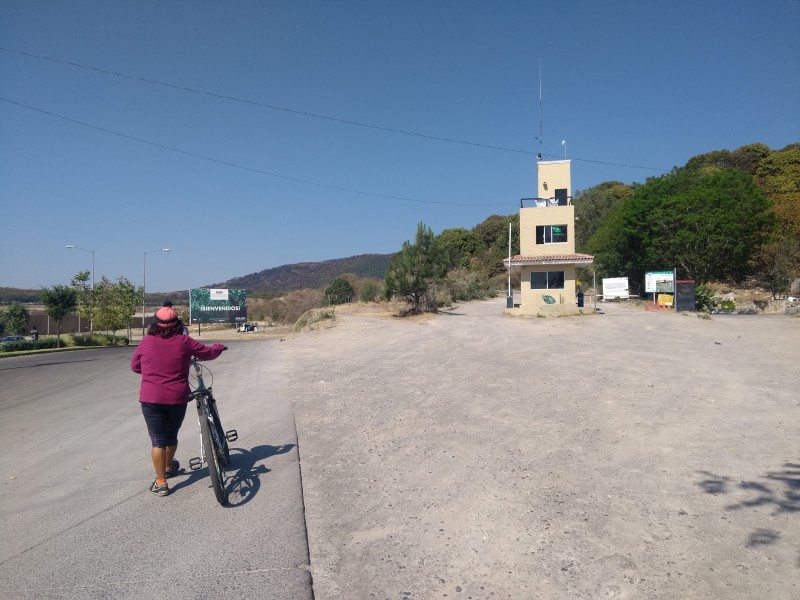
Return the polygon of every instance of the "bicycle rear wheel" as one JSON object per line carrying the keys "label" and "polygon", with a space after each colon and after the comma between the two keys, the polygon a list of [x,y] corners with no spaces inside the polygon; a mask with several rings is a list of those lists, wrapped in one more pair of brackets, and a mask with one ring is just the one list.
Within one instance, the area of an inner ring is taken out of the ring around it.
{"label": "bicycle rear wheel", "polygon": [[212,432],[212,428],[210,416],[207,407],[202,413],[200,417],[200,424],[203,443],[211,481],[217,501],[222,505],[227,504],[228,496],[225,487],[225,474],[221,452],[217,440],[216,432]]}

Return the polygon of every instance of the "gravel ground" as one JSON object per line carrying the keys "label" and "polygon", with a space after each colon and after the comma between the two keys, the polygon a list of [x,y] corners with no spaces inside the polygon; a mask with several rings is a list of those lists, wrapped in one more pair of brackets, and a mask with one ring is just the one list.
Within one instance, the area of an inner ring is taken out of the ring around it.
{"label": "gravel ground", "polygon": [[630,305],[601,305],[602,314],[571,318],[537,319],[504,316],[505,298],[462,305],[440,316],[408,320],[366,311],[337,314],[334,327],[286,337],[282,343],[296,415],[314,588],[316,600],[469,598],[794,599],[800,597],[800,457],[798,446],[800,318],[781,316],[719,316],[703,320],[693,314],[651,313]]}

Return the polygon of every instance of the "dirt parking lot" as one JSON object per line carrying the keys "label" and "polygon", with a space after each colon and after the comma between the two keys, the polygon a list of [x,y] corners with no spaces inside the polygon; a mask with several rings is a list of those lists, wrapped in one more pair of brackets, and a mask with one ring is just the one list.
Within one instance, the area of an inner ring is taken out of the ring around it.
{"label": "dirt parking lot", "polygon": [[335,327],[287,337],[282,344],[295,404],[314,587],[317,599],[543,598],[720,599],[795,599],[800,597],[800,454],[798,447],[800,318],[783,316],[718,316],[704,321],[693,314],[652,313],[627,305],[601,305],[603,314],[575,318],[537,319],[504,316],[505,298],[457,306],[446,315],[407,321],[365,311],[338,315]]}

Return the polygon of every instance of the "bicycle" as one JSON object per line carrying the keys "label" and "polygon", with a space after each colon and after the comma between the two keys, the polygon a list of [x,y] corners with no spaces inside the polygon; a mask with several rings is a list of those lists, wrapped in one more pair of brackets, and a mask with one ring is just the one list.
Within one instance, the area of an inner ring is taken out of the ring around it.
{"label": "bicycle", "polygon": [[230,456],[228,443],[238,440],[238,434],[235,428],[224,432],[210,385],[206,387],[203,377],[203,370],[211,373],[209,369],[200,364],[199,360],[193,356],[191,360],[191,365],[194,369],[197,386],[195,390],[191,392],[190,399],[196,402],[200,432],[200,456],[190,459],[189,464],[191,470],[195,471],[201,469],[205,462],[208,466],[209,474],[216,498],[221,505],[225,505],[228,500],[228,494],[225,487],[226,479],[225,470],[230,464]]}

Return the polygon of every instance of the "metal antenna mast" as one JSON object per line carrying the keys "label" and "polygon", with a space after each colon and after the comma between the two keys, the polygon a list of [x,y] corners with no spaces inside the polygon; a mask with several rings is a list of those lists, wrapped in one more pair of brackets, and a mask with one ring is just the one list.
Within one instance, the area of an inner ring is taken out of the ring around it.
{"label": "metal antenna mast", "polygon": [[539,133],[538,139],[540,144],[540,151],[538,157],[540,161],[542,159],[543,147],[543,122],[542,99],[542,80],[541,57],[539,60],[539,110],[540,114]]}

